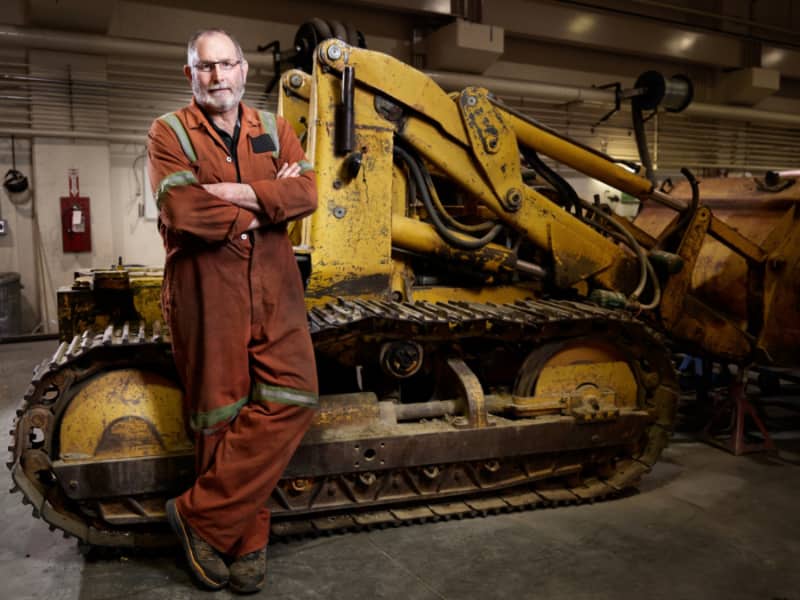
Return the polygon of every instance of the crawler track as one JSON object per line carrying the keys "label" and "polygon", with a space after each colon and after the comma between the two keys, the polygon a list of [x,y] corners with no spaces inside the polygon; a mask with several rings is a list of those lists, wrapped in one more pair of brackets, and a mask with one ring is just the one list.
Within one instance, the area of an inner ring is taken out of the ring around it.
{"label": "crawler track", "polygon": [[[672,427],[677,388],[669,356],[655,332],[625,314],[573,302],[528,301],[507,305],[465,303],[404,303],[341,300],[310,310],[309,322],[318,356],[338,359],[345,366],[364,364],[386,340],[412,339],[424,344],[428,356],[461,356],[484,377],[489,354],[500,351],[520,357],[549,344],[602,337],[624,351],[641,385],[637,405],[611,418],[587,422],[565,412],[524,419],[500,412],[490,415],[487,427],[466,427],[457,414],[413,423],[379,424],[349,432],[334,428],[313,430],[301,446],[269,503],[273,513],[273,535],[285,538],[480,515],[545,506],[591,502],[615,496],[634,486],[660,455]],[[95,334],[90,330],[61,345],[53,357],[39,366],[17,414],[9,465],[18,491],[33,505],[34,515],[88,545],[141,546],[169,543],[162,524],[164,499],[186,485],[186,479],[174,482],[178,489],[97,499],[71,497],[51,466],[58,458],[58,421],[69,402],[71,390],[95,375],[109,370],[136,367],[174,377],[168,345],[159,324],[130,323]],[[192,460],[190,455],[164,458],[164,465],[178,473]],[[91,465],[102,479],[116,476],[105,463]],[[114,522],[102,518],[114,504]]]}

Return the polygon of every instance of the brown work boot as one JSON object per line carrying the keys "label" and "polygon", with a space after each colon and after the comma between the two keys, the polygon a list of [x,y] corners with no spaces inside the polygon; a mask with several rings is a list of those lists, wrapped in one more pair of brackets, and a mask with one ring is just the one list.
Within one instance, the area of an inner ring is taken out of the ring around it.
{"label": "brown work boot", "polygon": [[166,504],[166,513],[168,521],[182,545],[191,571],[199,583],[203,586],[213,590],[219,590],[227,584],[230,576],[228,568],[219,553],[196,533],[181,516],[178,510],[174,499],[169,499]]}
{"label": "brown work boot", "polygon": [[242,594],[254,593],[262,589],[266,578],[266,547],[259,550],[238,557],[230,566],[230,575],[229,586],[232,591]]}

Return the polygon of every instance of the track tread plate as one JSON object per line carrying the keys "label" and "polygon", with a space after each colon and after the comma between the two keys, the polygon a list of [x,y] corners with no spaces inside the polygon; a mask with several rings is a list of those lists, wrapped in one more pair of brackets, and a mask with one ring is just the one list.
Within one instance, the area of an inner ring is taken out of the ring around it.
{"label": "track tread plate", "polygon": [[422,506],[415,506],[407,508],[394,508],[389,511],[397,520],[402,522],[407,521],[417,521],[431,519],[435,514],[429,507],[424,505]]}
{"label": "track tread plate", "polygon": [[464,503],[474,510],[483,512],[484,511],[491,511],[508,508],[508,504],[499,496],[491,496],[483,498],[467,499]]}
{"label": "track tread plate", "polygon": [[515,508],[522,508],[544,503],[543,497],[533,492],[518,492],[516,493],[510,493],[502,495],[503,501],[508,505]]}
{"label": "track tread plate", "polygon": [[395,518],[389,510],[380,510],[354,514],[353,519],[356,524],[363,527],[379,526],[380,525],[394,522]]}
{"label": "track tread plate", "polygon": [[322,532],[329,531],[337,531],[354,527],[355,526],[355,522],[352,516],[343,514],[341,515],[330,515],[326,517],[312,519],[311,522],[315,530]]}
{"label": "track tread plate", "polygon": [[470,508],[465,502],[444,502],[443,503],[433,504],[427,504],[430,511],[438,516],[444,517],[448,517],[469,512]]}
{"label": "track tread plate", "polygon": [[554,487],[550,488],[537,488],[537,493],[549,503],[572,503],[581,498],[578,496],[569,489],[562,487]]}

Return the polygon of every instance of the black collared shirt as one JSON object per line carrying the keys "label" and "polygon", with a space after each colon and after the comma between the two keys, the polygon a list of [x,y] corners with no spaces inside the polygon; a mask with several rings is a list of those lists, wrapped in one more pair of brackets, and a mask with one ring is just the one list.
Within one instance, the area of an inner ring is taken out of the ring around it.
{"label": "black collared shirt", "polygon": [[208,113],[201,107],[201,109],[212,127],[218,134],[224,143],[231,159],[236,168],[237,178],[237,182],[241,182],[241,178],[239,170],[237,149],[239,140],[241,115],[242,109],[240,104],[233,135],[228,134],[226,131],[218,127]]}

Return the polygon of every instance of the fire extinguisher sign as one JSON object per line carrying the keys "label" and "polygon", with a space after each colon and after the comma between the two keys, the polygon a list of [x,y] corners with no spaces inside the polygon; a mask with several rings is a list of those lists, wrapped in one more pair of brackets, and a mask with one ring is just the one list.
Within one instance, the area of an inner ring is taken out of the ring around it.
{"label": "fire extinguisher sign", "polygon": [[68,196],[60,197],[63,251],[67,253],[91,252],[91,233],[90,202],[89,198],[80,195],[78,169],[68,169]]}

